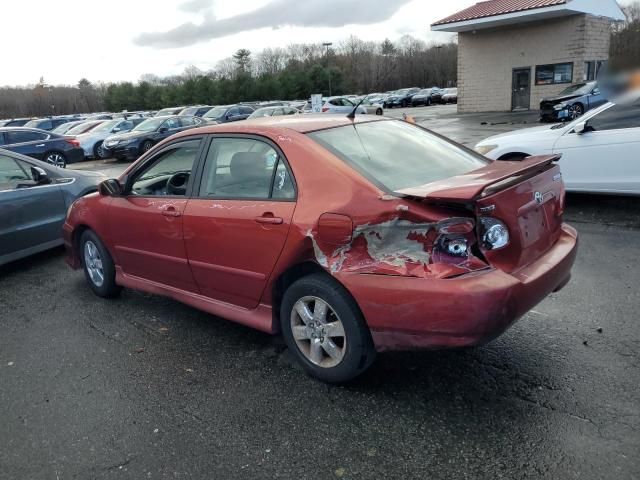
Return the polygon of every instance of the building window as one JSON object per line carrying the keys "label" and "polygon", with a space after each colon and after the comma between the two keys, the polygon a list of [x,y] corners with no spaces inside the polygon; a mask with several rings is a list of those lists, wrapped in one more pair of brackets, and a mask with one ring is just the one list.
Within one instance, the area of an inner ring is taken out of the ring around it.
{"label": "building window", "polygon": [[536,66],[536,78],[535,85],[546,85],[570,83],[573,81],[573,63],[559,63],[561,64],[542,65]]}
{"label": "building window", "polygon": [[592,81],[597,79],[601,71],[606,65],[606,61],[589,61],[585,62],[584,71],[584,81]]}

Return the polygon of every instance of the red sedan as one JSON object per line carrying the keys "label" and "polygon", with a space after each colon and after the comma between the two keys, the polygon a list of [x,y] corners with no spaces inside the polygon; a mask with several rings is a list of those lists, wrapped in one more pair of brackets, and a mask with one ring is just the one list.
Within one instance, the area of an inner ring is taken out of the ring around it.
{"label": "red sedan", "polygon": [[517,162],[493,162],[414,124],[384,118],[313,116],[275,117],[189,130],[165,140],[133,164],[120,178],[102,182],[99,193],[78,199],[69,210],[64,229],[68,263],[74,268],[83,268],[90,288],[101,297],[113,297],[123,286],[170,297],[210,313],[273,334],[281,333],[292,352],[309,373],[327,382],[347,381],[371,365],[376,351],[392,349],[460,347],[482,344],[496,337],[550,293],[561,289],[569,280],[577,249],[577,231],[562,222],[565,192],[556,156],[533,157]]}

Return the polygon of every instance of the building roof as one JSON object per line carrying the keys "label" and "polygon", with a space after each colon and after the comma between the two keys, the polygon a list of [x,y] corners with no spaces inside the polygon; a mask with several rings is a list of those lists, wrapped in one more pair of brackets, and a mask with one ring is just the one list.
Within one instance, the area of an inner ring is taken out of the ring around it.
{"label": "building roof", "polygon": [[460,32],[527,22],[578,14],[585,14],[599,16],[618,21],[626,19],[616,0],[485,0],[438,21],[432,24],[432,30],[437,31]]}
{"label": "building roof", "polygon": [[485,0],[436,22],[432,25],[439,25],[482,18],[492,16],[505,14],[540,8],[557,5],[565,4],[567,0]]}

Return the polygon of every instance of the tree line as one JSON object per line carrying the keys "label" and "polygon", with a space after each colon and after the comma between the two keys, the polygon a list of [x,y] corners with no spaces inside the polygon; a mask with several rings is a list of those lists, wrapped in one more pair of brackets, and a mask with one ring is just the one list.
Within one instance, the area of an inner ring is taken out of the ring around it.
{"label": "tree line", "polygon": [[[144,74],[138,82],[102,83],[93,84],[82,78],[76,86],[49,86],[42,79],[33,87],[0,87],[0,118],[93,112],[97,111],[154,110],[173,105],[202,104],[222,105],[243,101],[308,99],[311,93],[320,93],[324,95],[361,94],[407,87],[455,86],[457,77],[457,44],[453,42],[442,44],[429,44],[406,34],[397,41],[368,42],[352,36],[339,44],[328,46],[321,44],[293,44],[285,48],[267,48],[255,54],[247,49],[240,49],[234,55],[219,62],[210,71],[203,71],[193,66],[187,67],[181,75],[163,77],[153,74]],[[612,25],[610,63],[613,69],[627,69],[640,67],[640,0],[624,8],[627,18],[627,22]]]}

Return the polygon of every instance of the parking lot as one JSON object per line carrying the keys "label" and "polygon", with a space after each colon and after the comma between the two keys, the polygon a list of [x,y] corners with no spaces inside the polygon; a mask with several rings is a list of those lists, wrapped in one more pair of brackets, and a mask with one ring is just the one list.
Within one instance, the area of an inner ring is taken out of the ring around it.
{"label": "parking lot", "polygon": [[[87,287],[82,273],[69,270],[60,248],[0,268],[0,479],[176,478],[343,479],[386,478],[496,478],[631,479],[640,477],[640,375],[639,272],[634,261],[640,254],[640,214],[636,199],[570,194],[566,220],[579,230],[581,247],[571,283],[536,307],[499,339],[484,347],[455,351],[381,354],[369,372],[347,386],[329,386],[310,379],[298,368],[281,340],[206,314],[168,299],[127,290],[116,300],[99,300]],[[491,134],[530,126],[538,120],[530,114],[455,115],[455,105],[388,111],[389,116],[413,115],[417,122],[469,146]],[[129,164],[110,160],[87,162],[76,166],[115,176]]]}

